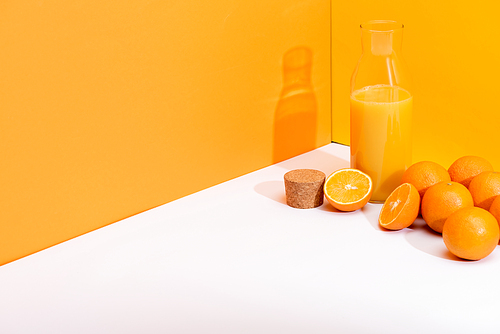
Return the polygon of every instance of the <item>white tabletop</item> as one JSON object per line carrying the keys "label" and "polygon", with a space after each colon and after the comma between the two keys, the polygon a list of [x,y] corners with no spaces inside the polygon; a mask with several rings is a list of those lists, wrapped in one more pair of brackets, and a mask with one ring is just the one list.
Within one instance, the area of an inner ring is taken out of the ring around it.
{"label": "white tabletop", "polygon": [[448,252],[440,236],[430,231],[420,218],[411,228],[395,232],[383,231],[376,223],[381,205],[369,204],[357,212],[343,213],[336,211],[326,202],[319,208],[303,210],[291,208],[284,204],[283,174],[295,168],[314,168],[327,173],[348,166],[349,147],[331,144],[319,149],[177,200],[0,267],[0,333],[218,333],[496,333],[500,333],[500,253],[498,249],[485,259],[475,262],[459,260]]}

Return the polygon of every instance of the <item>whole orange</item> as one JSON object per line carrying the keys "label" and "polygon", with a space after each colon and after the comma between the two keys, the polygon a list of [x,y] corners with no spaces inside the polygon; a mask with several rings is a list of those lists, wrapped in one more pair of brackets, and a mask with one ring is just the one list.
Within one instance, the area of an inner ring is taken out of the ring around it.
{"label": "whole orange", "polygon": [[489,255],[496,247],[499,241],[499,226],[496,220],[492,214],[485,210],[477,207],[465,208],[460,209],[451,215],[446,221],[443,228],[443,239],[446,246],[451,253],[461,258],[469,260],[479,260]]}
{"label": "whole orange", "polygon": [[455,161],[449,168],[448,171],[452,181],[458,182],[462,184],[468,188],[470,183],[474,177],[485,171],[494,171],[493,167],[489,161],[484,158],[476,156],[463,156]]}
{"label": "whole orange", "polygon": [[472,196],[466,187],[460,183],[451,181],[450,182],[442,181],[428,188],[422,200],[421,207],[422,216],[425,222],[435,231],[442,234],[444,224],[447,218],[456,211],[462,208],[475,206],[474,204]]}
{"label": "whole orange", "polygon": [[473,178],[469,186],[469,190],[473,198],[475,206],[480,207],[486,210],[489,210],[492,203],[497,196],[500,195],[500,173],[496,172],[486,171],[488,172],[483,172]]}
{"label": "whole orange", "polygon": [[403,174],[401,183],[409,183],[415,186],[417,189],[422,199],[427,189],[431,186],[439,182],[444,181],[451,181],[450,175],[448,173],[446,169],[437,163],[429,161],[422,161],[414,164],[409,167]]}

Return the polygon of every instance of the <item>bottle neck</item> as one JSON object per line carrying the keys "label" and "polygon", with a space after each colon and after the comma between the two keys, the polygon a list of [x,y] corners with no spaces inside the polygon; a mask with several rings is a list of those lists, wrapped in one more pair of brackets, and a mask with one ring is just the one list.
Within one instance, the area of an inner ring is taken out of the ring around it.
{"label": "bottle neck", "polygon": [[381,85],[398,86],[406,90],[411,92],[411,80],[401,53],[403,30],[403,25],[394,21],[386,21],[379,20],[363,23],[361,26],[361,33],[363,53],[359,60],[351,78],[351,93],[368,86]]}
{"label": "bottle neck", "polygon": [[366,29],[362,27],[362,45],[363,55],[382,56],[389,56],[394,53],[400,53],[402,46],[402,40],[403,30],[402,28],[398,29],[384,31],[382,30],[376,30]]}

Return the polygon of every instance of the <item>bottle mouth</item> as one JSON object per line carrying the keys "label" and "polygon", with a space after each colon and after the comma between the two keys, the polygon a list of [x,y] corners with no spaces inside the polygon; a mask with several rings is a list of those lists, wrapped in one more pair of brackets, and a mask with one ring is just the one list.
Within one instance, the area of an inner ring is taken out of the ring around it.
{"label": "bottle mouth", "polygon": [[403,24],[399,22],[391,20],[373,20],[362,23],[360,26],[361,29],[366,30],[372,32],[392,32],[398,30],[400,30],[404,28]]}

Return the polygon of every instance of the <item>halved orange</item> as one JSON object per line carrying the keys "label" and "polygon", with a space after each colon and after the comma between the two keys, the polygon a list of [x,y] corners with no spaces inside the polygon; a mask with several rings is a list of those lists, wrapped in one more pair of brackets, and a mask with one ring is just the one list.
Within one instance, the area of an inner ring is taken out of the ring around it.
{"label": "halved orange", "polygon": [[337,209],[343,211],[354,211],[363,207],[368,202],[371,197],[373,186],[371,178],[366,174],[357,169],[345,168],[336,171],[329,175],[324,184],[324,194],[330,204]]}
{"label": "halved orange", "polygon": [[410,226],[418,216],[420,204],[420,196],[416,187],[409,183],[403,183],[394,190],[388,197],[383,205],[379,215],[379,224],[383,227],[390,230],[399,230]]}

